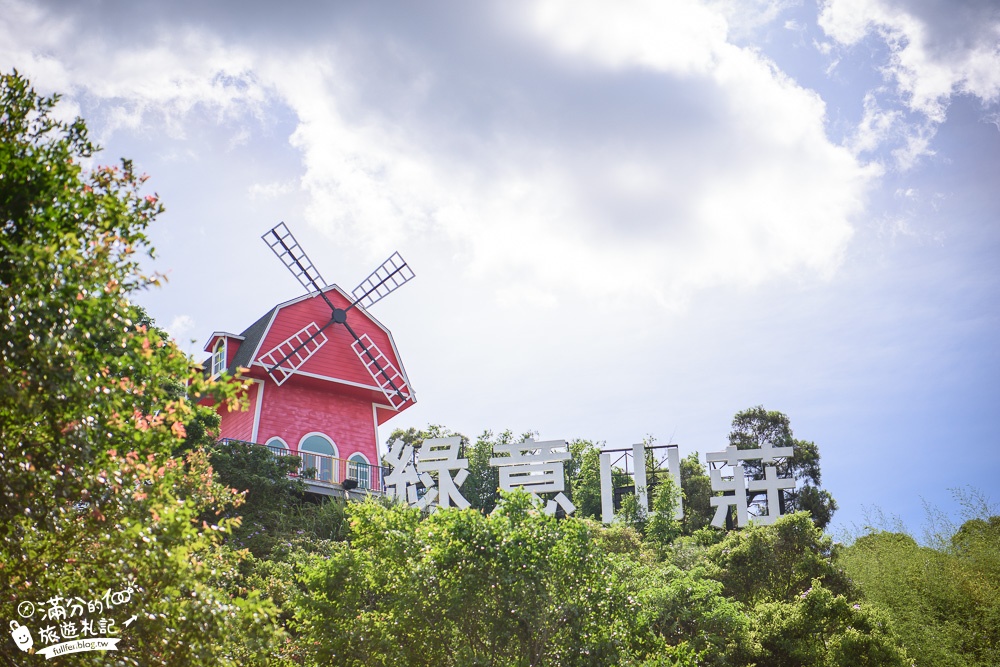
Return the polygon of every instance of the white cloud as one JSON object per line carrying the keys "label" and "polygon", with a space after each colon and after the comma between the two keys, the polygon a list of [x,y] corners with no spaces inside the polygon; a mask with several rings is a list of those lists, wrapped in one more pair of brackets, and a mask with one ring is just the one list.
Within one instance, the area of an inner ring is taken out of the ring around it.
{"label": "white cloud", "polygon": [[984,116],[983,120],[996,126],[999,131],[1000,129],[1000,112],[992,112]]}
{"label": "white cloud", "polygon": [[[253,78],[250,50],[222,42],[219,37],[206,30],[181,26],[157,32],[152,38],[132,42],[108,43],[100,36],[79,28],[68,13],[47,11],[41,6],[15,0],[0,0],[0,14],[6,19],[0,22],[0,62],[17,67],[28,75],[37,89],[101,102],[102,120],[100,141],[121,128],[136,130],[155,115],[157,127],[172,136],[183,137],[185,117],[195,106],[212,109],[220,118],[239,113],[254,112],[268,94]],[[72,100],[73,109],[79,111],[79,100]]]}
{"label": "white cloud", "polygon": [[900,169],[905,171],[915,166],[921,157],[934,155],[935,151],[929,147],[936,132],[936,127],[933,123],[911,124],[906,130],[903,144],[890,152]]}
{"label": "white cloud", "polygon": [[279,182],[259,183],[254,183],[248,189],[248,195],[252,201],[268,201],[288,194],[294,191],[297,187],[296,183],[289,181],[277,181]]}
{"label": "white cloud", "polygon": [[876,34],[889,46],[890,58],[884,71],[896,84],[910,109],[921,113],[935,123],[944,121],[949,98],[955,94],[970,94],[987,103],[995,103],[1000,95],[1000,8],[994,3],[932,3],[901,0],[826,0],[819,18],[820,25],[829,36],[845,45],[854,45],[870,34]]}
{"label": "white cloud", "polygon": [[182,314],[174,317],[165,328],[168,333],[182,346],[186,346],[187,339],[195,330],[196,323],[190,315]]}
{"label": "white cloud", "polygon": [[[721,12],[725,16],[729,29],[730,35],[739,38],[748,38],[761,28],[770,25],[784,12],[802,4],[802,0],[710,0],[708,4],[713,10]],[[789,28],[789,23],[797,24],[796,20],[784,23],[784,28]],[[801,25],[796,25],[794,29],[801,29]]]}
{"label": "white cloud", "polygon": [[[712,165],[685,187],[685,208],[675,212],[689,217],[685,224],[687,234],[679,253],[666,242],[656,249],[678,269],[645,278],[667,277],[674,288],[726,283],[753,284],[801,267],[827,274],[835,269],[851,232],[850,219],[862,210],[866,185],[880,173],[878,167],[862,165],[846,151],[831,144],[824,132],[824,104],[817,95],[798,86],[753,50],[739,48],[728,42],[725,18],[697,3],[619,3],[610,11],[602,4],[555,1],[543,4],[536,17],[536,28],[562,53],[613,69],[642,68],[679,76],[698,77],[711,88],[701,112],[716,115],[722,145],[696,145],[681,155],[695,171]],[[683,31],[684,39],[672,39],[673,31]]]}
{"label": "white cloud", "polygon": [[[988,106],[1000,100],[1000,6],[989,2],[933,3],[916,0],[825,0],[819,19],[820,27],[841,47],[852,47],[872,34],[888,47],[888,60],[881,65],[882,74],[894,85],[894,92],[883,89],[869,91],[864,100],[864,115],[849,144],[855,152],[864,153],[886,148],[900,171],[911,169],[925,156],[934,155],[932,144],[938,126],[945,120],[948,106],[953,95],[972,95]],[[831,70],[841,62],[838,57],[831,65]],[[822,51],[830,56],[833,50],[828,47]]]}
{"label": "white cloud", "polygon": [[617,3],[612,7],[600,2],[573,2],[569,0],[549,0],[534,5],[531,14],[535,29],[561,51],[572,56],[583,55],[610,67],[645,66],[653,69],[681,74],[706,74],[710,71],[717,46],[725,41],[728,28],[724,15],[695,0],[683,0],[671,3],[659,3],[652,0],[636,0]]}
{"label": "white cloud", "polygon": [[[707,285],[748,286],[800,271],[826,276],[835,271],[852,233],[852,220],[863,211],[866,191],[880,171],[826,138],[824,101],[791,80],[757,52],[730,43],[732,4],[624,2],[613,5],[555,0],[518,6],[523,16],[500,27],[481,28],[482,51],[433,52],[471,48],[462,42],[434,44],[416,41],[399,26],[376,25],[316,39],[260,49],[239,34],[179,22],[141,42],[100,42],[69,22],[9,0],[13,16],[0,40],[0,61],[19,63],[48,85],[105,105],[104,131],[155,126],[183,137],[186,117],[195,112],[222,119],[259,114],[262,104],[279,103],[292,111],[297,126],[289,141],[301,152],[308,221],[379,259],[387,248],[418,240],[447,248],[468,275],[497,279],[499,300],[527,293],[538,308],[554,303],[556,289],[619,298],[634,294],[674,305]],[[263,198],[284,191],[280,184],[251,186],[250,195]],[[764,2],[761,16],[784,5]],[[523,72],[506,70],[531,57]],[[632,86],[636,76],[646,77],[641,92]]]}
{"label": "white cloud", "polygon": [[884,143],[890,136],[901,131],[902,112],[898,110],[885,110],[881,108],[874,94],[870,92],[865,95],[863,102],[864,111],[863,116],[848,144],[852,151],[858,154],[869,153],[874,151]]}

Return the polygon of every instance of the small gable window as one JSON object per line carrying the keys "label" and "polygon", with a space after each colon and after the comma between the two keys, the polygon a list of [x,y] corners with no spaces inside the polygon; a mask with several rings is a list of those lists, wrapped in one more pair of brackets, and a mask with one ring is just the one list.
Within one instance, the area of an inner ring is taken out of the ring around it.
{"label": "small gable window", "polygon": [[225,338],[220,338],[213,349],[212,364],[212,375],[215,376],[220,374],[226,369],[226,343]]}

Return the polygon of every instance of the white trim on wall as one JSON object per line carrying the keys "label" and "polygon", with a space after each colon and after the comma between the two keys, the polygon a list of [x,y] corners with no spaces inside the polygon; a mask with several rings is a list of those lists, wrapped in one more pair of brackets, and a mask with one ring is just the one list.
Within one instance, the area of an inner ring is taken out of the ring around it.
{"label": "white trim on wall", "polygon": [[375,453],[380,465],[382,460],[381,445],[378,432],[378,424],[377,409],[379,406],[373,402],[372,405],[373,429],[375,445]]}
{"label": "white trim on wall", "polygon": [[251,441],[256,443],[258,438],[264,391],[266,383],[262,380],[258,379],[253,379],[253,381],[258,387],[254,418],[251,437]]}
{"label": "white trim on wall", "polygon": [[291,453],[291,451],[287,443],[284,439],[279,436],[271,436],[264,444],[265,447],[271,442],[276,440],[280,442],[283,448]]}
{"label": "white trim on wall", "polygon": [[[299,375],[316,379],[327,381],[338,384],[356,387],[383,394],[382,390],[377,386],[364,384],[332,377],[299,370],[289,370],[288,375]],[[250,366],[256,366],[266,370],[268,366],[258,361],[254,361]]]}
{"label": "white trim on wall", "polygon": [[[302,452],[301,447],[305,440],[313,436],[320,436],[329,441],[333,448],[334,452],[332,456],[335,458],[340,458],[339,453],[339,448],[334,439],[325,433],[316,431],[310,432],[303,435],[298,444],[298,450]],[[310,450],[304,450],[310,453],[317,454],[323,454],[320,452],[310,452]]]}

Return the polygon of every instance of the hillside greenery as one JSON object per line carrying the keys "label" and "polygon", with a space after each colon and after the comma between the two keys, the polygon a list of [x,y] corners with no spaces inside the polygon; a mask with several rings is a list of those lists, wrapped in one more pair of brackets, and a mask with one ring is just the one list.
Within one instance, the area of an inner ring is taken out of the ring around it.
{"label": "hillside greenery", "polygon": [[[66,665],[474,665],[989,666],[1000,664],[1000,518],[988,501],[966,493],[966,514],[957,527],[938,521],[921,542],[897,527],[863,527],[847,546],[822,532],[837,505],[819,486],[819,452],[814,443],[794,440],[786,416],[757,407],[737,414],[729,443],[739,446],[764,437],[799,448],[787,472],[802,481],[788,514],[773,524],[728,531],[712,529],[709,479],[695,452],[683,459],[680,487],[668,479],[655,487],[649,515],[627,498],[617,523],[600,525],[598,443],[572,441],[566,487],[579,511],[571,518],[548,517],[527,493],[497,494],[496,470],[487,463],[494,446],[520,439],[509,431],[464,438],[471,473],[462,489],[474,507],[425,513],[375,498],[349,503],[312,498],[288,474],[300,465],[296,457],[274,457],[262,447],[217,441],[217,408],[242,410],[243,383],[236,377],[210,381],[131,300],[160,279],[141,273],[142,258],[153,253],[145,233],[163,209],[130,162],[100,167],[83,121],[62,122],[52,113],[58,98],[38,95],[17,72],[0,77],[0,441],[0,618],[20,619],[36,633],[33,653],[45,646],[37,632],[47,619],[23,614],[24,601],[49,608],[129,590],[128,599],[99,613],[116,621],[117,652],[82,652],[57,657]],[[22,652],[6,635],[0,644],[0,665],[42,664],[43,657]],[[440,426],[392,434],[414,443],[452,433]],[[56,623],[63,635],[79,631],[77,618]],[[684,502],[684,520],[672,519],[677,500]]]}

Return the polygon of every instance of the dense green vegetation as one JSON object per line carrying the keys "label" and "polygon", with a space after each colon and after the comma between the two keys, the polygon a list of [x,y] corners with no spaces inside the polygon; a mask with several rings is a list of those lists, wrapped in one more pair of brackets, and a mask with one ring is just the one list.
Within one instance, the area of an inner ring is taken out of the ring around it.
{"label": "dense green vegetation", "polygon": [[[208,664],[249,649],[258,626],[266,630],[274,606],[251,593],[235,598],[229,591],[239,575],[239,555],[223,543],[223,534],[237,521],[216,516],[221,509],[239,504],[239,496],[215,479],[204,450],[195,446],[181,456],[174,452],[198,435],[201,418],[193,399],[212,395],[217,400],[234,401],[239,387],[232,383],[206,384],[192,369],[190,360],[153,328],[127,297],[157,280],[140,274],[139,257],[149,250],[144,230],[163,209],[155,196],[141,193],[144,178],[126,160],[116,167],[82,168],[96,151],[81,120],[66,124],[51,116],[56,100],[40,97],[17,74],[0,77],[0,385],[0,587],[4,622],[22,618],[15,609],[22,600],[40,604],[55,597],[92,602],[106,593],[133,589],[128,603],[101,615],[121,626],[130,613],[144,616],[126,634],[116,659],[134,664]],[[23,664],[24,658],[6,637],[1,655],[8,664]],[[103,653],[84,653],[64,659],[81,663],[106,661]],[[80,615],[67,635],[79,633]]]}
{"label": "dense green vegetation", "polygon": [[[922,545],[905,533],[868,528],[849,546],[836,545],[822,531],[836,505],[820,486],[817,446],[793,439],[787,416],[758,407],[737,414],[729,442],[740,447],[764,441],[797,447],[787,472],[801,480],[789,514],[774,524],[727,532],[711,529],[710,484],[696,453],[683,459],[680,489],[668,480],[656,485],[650,516],[625,503],[620,521],[607,528],[591,519],[600,513],[597,445],[574,441],[566,479],[578,516],[562,520],[548,516],[524,493],[498,498],[496,471],[487,464],[494,445],[517,439],[509,432],[464,439],[471,474],[462,489],[474,508],[430,513],[373,500],[362,503],[318,502],[287,476],[299,460],[273,457],[264,448],[214,441],[218,420],[207,401],[239,407],[240,381],[229,378],[210,383],[128,298],[157,280],[140,274],[138,257],[151,251],[144,233],[162,209],[131,166],[82,168],[96,152],[81,121],[61,123],[50,114],[56,100],[37,96],[16,73],[0,78],[0,471],[0,618],[16,620],[21,602],[43,603],[55,596],[92,600],[130,586],[131,600],[106,613],[117,621],[120,650],[58,656],[63,664],[201,665],[731,665],[735,666],[996,665],[1000,663],[1000,522],[986,502],[972,503],[962,526],[940,528]],[[22,653],[6,636],[0,646],[0,665],[41,664],[42,656]],[[433,427],[393,434],[415,444],[451,432]],[[687,511],[681,522],[672,519],[678,497]],[[24,623],[36,631],[42,624],[36,616]]]}

